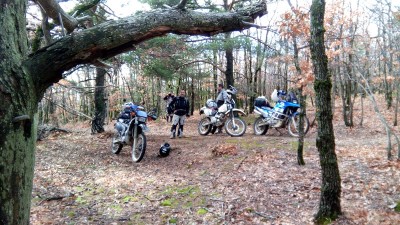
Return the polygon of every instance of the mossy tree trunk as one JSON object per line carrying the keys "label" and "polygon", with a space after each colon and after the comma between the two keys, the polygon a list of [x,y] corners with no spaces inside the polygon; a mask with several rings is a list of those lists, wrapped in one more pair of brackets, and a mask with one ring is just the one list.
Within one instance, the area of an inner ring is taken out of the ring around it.
{"label": "mossy tree trunk", "polygon": [[318,131],[316,143],[318,149],[322,174],[321,194],[320,199],[319,210],[315,217],[316,223],[323,223],[337,218],[341,213],[340,195],[341,193],[341,182],[338,165],[337,158],[335,151],[335,144],[332,120],[333,119],[332,108],[331,90],[332,86],[330,75],[328,69],[328,60],[325,52],[324,39],[324,35],[325,31],[324,26],[325,1],[321,0],[313,0],[310,13],[311,13],[311,55],[313,64],[313,68],[315,76],[315,82],[314,86],[316,94],[316,107],[317,113]]}
{"label": "mossy tree trunk", "polygon": [[28,51],[27,40],[25,30],[25,20],[26,0],[16,0],[14,1],[0,1],[0,97],[1,101],[0,108],[0,224],[28,224],[30,208],[34,163],[34,156],[36,137],[38,100],[36,97],[33,81],[28,71],[24,70],[22,63],[26,57]]}
{"label": "mossy tree trunk", "polygon": [[26,20],[25,16],[27,0],[0,0],[0,97],[1,101],[0,108],[0,224],[15,225],[28,225],[31,200],[35,153],[35,146],[37,127],[37,114],[38,104],[47,88],[62,78],[63,72],[81,64],[95,63],[97,58],[106,59],[135,48],[135,45],[149,39],[170,33],[194,35],[212,35],[220,33],[243,30],[252,26],[249,22],[253,22],[256,17],[266,14],[266,6],[264,2],[245,7],[236,12],[224,13],[202,13],[175,7],[170,9],[150,11],[118,20],[111,20],[97,25],[89,29],[74,32],[29,55],[27,35],[25,26]]}

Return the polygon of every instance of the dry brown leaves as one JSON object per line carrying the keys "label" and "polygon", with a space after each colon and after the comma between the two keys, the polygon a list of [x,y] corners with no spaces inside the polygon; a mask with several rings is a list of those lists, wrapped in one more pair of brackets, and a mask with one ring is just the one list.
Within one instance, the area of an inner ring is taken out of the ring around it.
{"label": "dry brown leaves", "polygon": [[237,147],[234,145],[225,144],[221,145],[218,145],[211,148],[211,153],[215,156],[232,155],[237,155],[238,153]]}
{"label": "dry brown leaves", "polygon": [[[266,136],[254,136],[250,125],[244,137],[233,138],[225,134],[202,136],[197,134],[198,115],[188,118],[183,138],[169,139],[170,125],[163,120],[153,121],[149,124],[151,131],[147,135],[147,148],[144,161],[133,165],[130,156],[130,149],[125,147],[119,155],[113,155],[110,150],[112,123],[106,128],[107,132],[103,134],[90,135],[90,126],[71,125],[67,128],[75,127],[75,133],[62,135],[38,142],[31,215],[31,224],[227,224],[312,224],[313,215],[318,211],[321,178],[318,152],[315,146],[316,127],[312,128],[305,141],[304,157],[306,162],[306,166],[297,166],[296,139],[289,137],[285,131],[278,132],[271,129]],[[343,214],[334,224],[397,224],[400,219],[400,214],[393,211],[393,204],[400,201],[400,161],[387,161],[386,154],[387,143],[385,130],[374,113],[370,103],[364,102],[364,117],[361,116],[360,100],[355,101],[355,127],[349,129],[344,126],[341,117],[340,100],[336,100],[335,127],[336,149],[342,181],[342,192],[341,199]],[[170,156],[162,158],[158,157],[158,149],[165,141],[173,147]],[[389,121],[393,121],[393,110],[383,110],[383,114]],[[308,116],[313,117],[311,107]],[[358,125],[363,117],[363,126]],[[395,131],[398,135],[398,128],[394,127]],[[392,154],[397,154],[394,148]]]}

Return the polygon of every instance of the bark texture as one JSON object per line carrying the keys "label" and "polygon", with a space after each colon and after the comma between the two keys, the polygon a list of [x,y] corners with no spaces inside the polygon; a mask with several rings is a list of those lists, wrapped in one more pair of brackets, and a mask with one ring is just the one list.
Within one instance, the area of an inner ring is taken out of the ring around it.
{"label": "bark texture", "polygon": [[[252,22],[254,18],[266,14],[266,3],[253,4],[250,8],[243,8],[239,12],[225,13],[204,13],[180,9],[157,10],[115,21],[108,21],[86,30],[72,33],[33,53],[28,56],[27,37],[25,26],[26,0],[0,0],[0,130],[0,224],[14,225],[22,225],[29,224],[29,217],[34,166],[35,143],[37,132],[37,105],[47,88],[62,78],[62,73],[80,64],[93,63],[99,58],[108,58],[135,48],[135,45],[151,38],[172,33],[178,34],[211,35],[219,33],[245,29],[250,27],[249,23],[243,22]],[[55,2],[52,0],[40,0],[41,4]]]}
{"label": "bark texture", "polygon": [[21,64],[26,55],[27,49],[27,42],[25,28],[25,18],[23,13],[26,9],[26,0],[5,1],[1,0],[0,5],[0,96],[1,101],[0,108],[0,224],[28,224],[29,218],[32,185],[34,164],[34,157],[36,134],[35,114],[37,110],[37,100],[35,97],[33,85],[31,78],[27,76]]}
{"label": "bark texture", "polygon": [[106,105],[105,84],[105,80],[106,70],[102,68],[96,68],[96,78],[95,80],[96,84],[94,97],[95,99],[95,116],[93,120],[92,121],[92,133],[100,133],[104,132],[104,124],[107,110],[106,109]]}
{"label": "bark texture", "polygon": [[313,0],[311,8],[311,53],[315,78],[314,86],[316,94],[316,101],[318,128],[318,133],[316,143],[319,153],[322,176],[321,192],[319,210],[315,218],[317,223],[322,224],[327,221],[336,219],[341,213],[340,195],[341,193],[341,182],[335,150],[334,134],[332,120],[333,119],[331,94],[332,84],[328,68],[328,60],[325,52],[324,39],[324,35],[325,31],[324,27],[325,1],[317,0]]}

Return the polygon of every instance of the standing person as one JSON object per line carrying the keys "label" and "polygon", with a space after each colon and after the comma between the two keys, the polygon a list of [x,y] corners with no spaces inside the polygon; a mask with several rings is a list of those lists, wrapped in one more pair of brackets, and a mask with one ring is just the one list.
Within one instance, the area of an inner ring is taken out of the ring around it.
{"label": "standing person", "polygon": [[183,128],[185,120],[185,117],[189,117],[189,102],[187,98],[186,97],[186,92],[185,90],[181,90],[179,96],[174,98],[170,104],[169,106],[172,111],[174,114],[172,120],[171,134],[170,138],[172,139],[175,138],[176,129],[178,124],[179,124],[178,131],[178,136],[179,138],[183,137]]}
{"label": "standing person", "polygon": [[169,104],[171,103],[175,96],[170,92],[169,93],[169,94],[164,97],[164,101],[166,102],[166,118],[167,122],[172,122],[172,120],[173,112],[171,111],[170,110]]}
{"label": "standing person", "polygon": [[227,98],[227,93],[222,83],[221,83],[219,84],[218,85],[218,95],[216,100],[218,108],[222,105],[223,105],[225,101]]}
{"label": "standing person", "polygon": [[[226,90],[225,91],[224,87],[222,83],[219,83],[218,86],[218,95],[216,100],[218,109],[221,105],[223,105],[224,104],[228,97]],[[222,126],[219,126],[218,129],[217,133],[222,133]]]}

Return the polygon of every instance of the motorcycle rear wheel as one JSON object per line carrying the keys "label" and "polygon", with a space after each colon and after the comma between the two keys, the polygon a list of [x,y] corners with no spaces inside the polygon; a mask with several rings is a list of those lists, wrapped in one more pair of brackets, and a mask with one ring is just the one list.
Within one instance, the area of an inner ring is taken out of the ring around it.
{"label": "motorcycle rear wheel", "polygon": [[[238,117],[234,117],[228,119],[225,124],[225,132],[234,137],[238,137],[243,135],[245,133],[247,126],[244,120]],[[235,127],[233,123],[233,121],[235,123]]]}
{"label": "motorcycle rear wheel", "polygon": [[132,160],[137,163],[141,161],[143,158],[144,157],[147,143],[146,141],[146,137],[143,133],[139,133],[137,137],[136,145],[135,147],[132,143]]}
{"label": "motorcycle rear wheel", "polygon": [[[205,117],[201,119],[198,125],[198,132],[199,134],[204,136],[209,134],[211,130],[212,126],[212,124],[210,124],[210,118],[206,117]],[[208,124],[209,125],[204,125],[204,124]]]}
{"label": "motorcycle rear wheel", "polygon": [[121,142],[116,140],[120,139],[120,137],[119,132],[115,132],[112,139],[111,148],[112,153],[117,154],[119,154],[123,146],[123,144],[119,143]]}
{"label": "motorcycle rear wheel", "polygon": [[[297,115],[288,119],[290,120],[289,121],[287,125],[288,132],[291,136],[295,137],[299,137],[299,115]],[[307,117],[305,117],[304,126],[304,135],[307,134],[307,133],[309,129],[309,121]]]}
{"label": "motorcycle rear wheel", "polygon": [[267,132],[269,128],[269,125],[265,124],[266,125],[262,125],[260,126],[259,124],[263,123],[263,119],[264,118],[260,117],[256,119],[253,125],[254,134],[257,135],[265,135]]}

